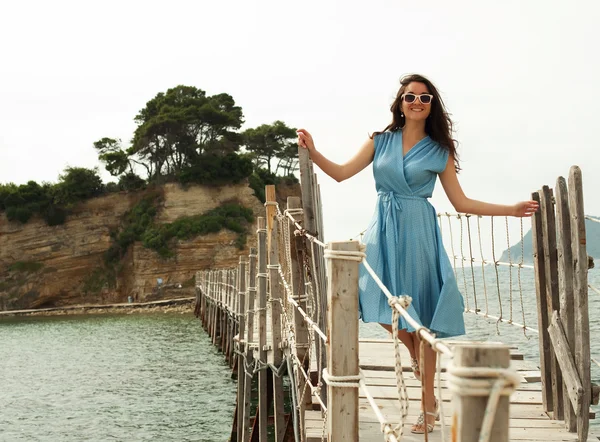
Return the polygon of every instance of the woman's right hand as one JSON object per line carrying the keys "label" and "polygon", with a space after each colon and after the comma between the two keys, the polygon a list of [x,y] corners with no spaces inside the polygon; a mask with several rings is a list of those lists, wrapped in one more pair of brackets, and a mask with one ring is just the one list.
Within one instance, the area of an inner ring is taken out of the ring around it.
{"label": "woman's right hand", "polygon": [[313,139],[311,135],[307,130],[303,129],[299,129],[297,130],[298,138],[298,145],[301,147],[308,149],[309,153],[316,151]]}

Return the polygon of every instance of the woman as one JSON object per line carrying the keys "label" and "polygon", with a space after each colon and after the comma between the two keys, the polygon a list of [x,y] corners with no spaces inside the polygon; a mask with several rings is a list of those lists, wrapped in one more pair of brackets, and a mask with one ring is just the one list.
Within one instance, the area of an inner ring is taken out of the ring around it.
{"label": "woman", "polygon": [[[410,75],[401,79],[401,86],[391,107],[392,121],[383,131],[374,134],[347,163],[340,165],[333,163],[316,150],[312,136],[304,129],[298,130],[298,144],[309,151],[312,160],[328,175],[339,182],[354,176],[372,162],[378,197],[376,213],[364,237],[366,247],[367,261],[394,295],[408,294],[413,300],[407,312],[419,323],[428,328],[439,337],[450,337],[464,334],[463,299],[458,289],[452,268],[442,243],[435,210],[428,200],[432,193],[438,176],[451,203],[458,212],[479,215],[529,217],[539,208],[535,201],[524,201],[511,206],[492,204],[466,198],[457,178],[459,165],[455,142],[452,138],[452,123],[436,88],[427,78],[419,75]],[[384,295],[369,274],[361,267],[359,290],[359,303],[363,322],[378,322],[391,333],[391,310]],[[438,411],[438,404],[433,392],[436,354],[429,346],[425,346],[422,411],[411,432],[419,434],[433,430]],[[398,335],[410,353],[415,377],[421,378],[418,356],[420,341],[414,329],[401,317]]]}

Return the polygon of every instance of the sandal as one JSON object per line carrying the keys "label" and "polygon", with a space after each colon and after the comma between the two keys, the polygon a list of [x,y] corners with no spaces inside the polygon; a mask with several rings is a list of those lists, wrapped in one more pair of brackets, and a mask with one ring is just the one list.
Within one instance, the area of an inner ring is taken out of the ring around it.
{"label": "sandal", "polygon": [[419,365],[419,363],[417,359],[411,358],[411,367],[414,375],[417,380],[420,381],[421,379],[421,375]]}
{"label": "sandal", "polygon": [[[426,428],[427,433],[433,432],[434,428],[434,424],[427,423],[425,428],[425,417],[423,411],[419,416],[416,422],[411,429],[411,433],[416,434],[423,434],[425,433],[424,429]],[[427,416],[435,416],[435,421],[440,421],[439,408],[439,403],[436,398],[436,408],[435,412],[427,412]]]}

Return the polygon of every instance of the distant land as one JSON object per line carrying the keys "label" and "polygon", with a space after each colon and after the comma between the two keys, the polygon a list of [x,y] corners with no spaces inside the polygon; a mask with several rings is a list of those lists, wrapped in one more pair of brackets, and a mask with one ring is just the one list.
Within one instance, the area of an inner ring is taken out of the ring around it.
{"label": "distant land", "polygon": [[[587,254],[595,258],[596,263],[596,267],[600,267],[600,223],[594,222],[586,219],[586,234]],[[530,230],[524,235],[523,244],[524,263],[533,264],[532,238],[532,231]],[[521,241],[510,248],[510,255],[512,262],[519,262],[521,258]],[[505,250],[499,261],[508,262],[508,250]],[[591,217],[600,220],[600,217],[590,216]]]}

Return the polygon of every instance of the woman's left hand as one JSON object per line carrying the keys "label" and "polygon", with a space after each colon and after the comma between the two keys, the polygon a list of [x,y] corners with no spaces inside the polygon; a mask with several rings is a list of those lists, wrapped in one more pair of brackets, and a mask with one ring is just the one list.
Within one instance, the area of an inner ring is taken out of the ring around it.
{"label": "woman's left hand", "polygon": [[526,201],[520,202],[514,205],[513,210],[512,216],[519,217],[531,217],[539,208],[539,203],[531,200],[532,201]]}

